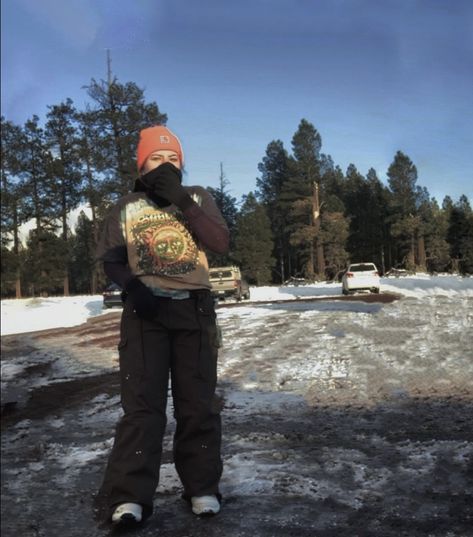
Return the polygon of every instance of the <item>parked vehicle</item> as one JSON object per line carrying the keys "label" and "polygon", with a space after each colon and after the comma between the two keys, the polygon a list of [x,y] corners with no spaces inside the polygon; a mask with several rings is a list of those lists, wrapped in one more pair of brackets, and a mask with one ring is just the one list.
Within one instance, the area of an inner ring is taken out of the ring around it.
{"label": "parked vehicle", "polygon": [[116,306],[123,306],[122,297],[122,289],[116,284],[114,283],[108,286],[107,286],[103,293],[103,308],[110,308]]}
{"label": "parked vehicle", "polygon": [[380,281],[378,269],[374,263],[355,263],[349,265],[342,277],[342,290],[343,294],[347,295],[356,291],[368,290],[374,293],[379,293],[380,289]]}
{"label": "parked vehicle", "polygon": [[239,268],[235,266],[228,266],[226,267],[218,267],[210,268],[209,274],[211,286],[211,292],[213,296],[219,299],[222,298],[224,299],[228,297],[234,298],[239,301],[243,299],[250,299],[250,291],[248,283],[243,279]]}

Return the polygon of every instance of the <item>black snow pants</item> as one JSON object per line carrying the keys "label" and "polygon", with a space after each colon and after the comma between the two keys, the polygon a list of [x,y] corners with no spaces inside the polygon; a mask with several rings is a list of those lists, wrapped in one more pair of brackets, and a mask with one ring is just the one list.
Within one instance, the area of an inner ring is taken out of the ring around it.
{"label": "black snow pants", "polygon": [[106,498],[110,509],[123,502],[140,503],[144,509],[144,517],[152,513],[153,496],[158,485],[163,436],[165,431],[169,373],[171,374],[171,385],[176,426],[173,447],[174,464],[183,485],[185,497],[215,494],[219,496],[218,486],[222,471],[220,410],[215,399],[217,356],[217,334],[214,302],[208,290],[191,291],[190,299],[176,299],[157,297],[157,314],[153,321],[140,320],[137,316],[129,299],[125,302],[121,323],[119,350],[122,404],[124,415],[117,425],[115,439],[106,470],[101,492]]}

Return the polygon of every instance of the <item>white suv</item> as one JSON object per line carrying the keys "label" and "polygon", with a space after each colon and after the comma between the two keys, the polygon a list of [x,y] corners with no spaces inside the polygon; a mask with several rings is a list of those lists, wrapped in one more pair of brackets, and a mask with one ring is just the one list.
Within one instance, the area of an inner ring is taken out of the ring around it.
{"label": "white suv", "polygon": [[363,290],[368,290],[374,293],[379,293],[380,289],[380,282],[379,273],[374,263],[356,263],[354,264],[350,264],[342,277],[342,290],[343,294],[347,295],[353,292]]}

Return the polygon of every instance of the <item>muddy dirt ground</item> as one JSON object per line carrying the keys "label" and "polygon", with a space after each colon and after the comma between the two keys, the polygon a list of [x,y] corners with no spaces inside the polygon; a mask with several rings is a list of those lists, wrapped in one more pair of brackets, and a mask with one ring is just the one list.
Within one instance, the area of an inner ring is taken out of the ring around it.
{"label": "muddy dirt ground", "polygon": [[[312,384],[303,392],[293,378],[281,383],[276,394],[273,383],[257,381],[266,369],[245,372],[245,363],[238,370],[230,363],[236,355],[272,334],[269,325],[281,323],[276,311],[263,328],[246,328],[245,337],[237,342],[238,348],[223,348],[219,393],[222,402],[224,471],[222,483],[223,503],[219,516],[201,520],[192,515],[186,503],[180,497],[180,487],[172,465],[172,436],[174,428],[171,404],[165,441],[161,483],[156,492],[154,515],[140,528],[125,533],[139,537],[342,537],[473,537],[473,395],[467,370],[447,382],[425,383],[426,368],[409,378],[409,390],[395,389],[371,397],[359,398],[355,384],[339,373],[321,386]],[[119,311],[114,311],[77,327],[2,337],[2,362],[21,369],[13,383],[7,383],[2,398],[2,537],[99,537],[124,533],[99,523],[94,517],[93,496],[99,485],[116,421],[120,414],[116,348],[118,333]],[[333,326],[332,310],[318,312],[328,325]],[[356,310],[367,316],[378,314],[380,310]],[[227,316],[222,323],[233,324],[235,319]],[[296,350],[297,337],[288,348]]]}

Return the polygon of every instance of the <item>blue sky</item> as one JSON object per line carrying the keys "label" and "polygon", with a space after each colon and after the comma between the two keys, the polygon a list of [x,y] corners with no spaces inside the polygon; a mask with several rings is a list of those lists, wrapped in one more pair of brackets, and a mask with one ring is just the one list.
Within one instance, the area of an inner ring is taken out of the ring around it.
{"label": "blue sky", "polygon": [[113,72],[121,82],[132,81],[144,89],[147,101],[156,101],[162,112],[168,113],[168,126],[180,136],[186,156],[187,183],[216,186],[222,161],[231,194],[238,198],[256,187],[257,165],[263,159],[268,143],[279,138],[290,152],[291,140],[302,117],[313,123],[322,136],[322,149],[344,170],[352,162],[363,175],[373,166],[382,181],[397,149],[407,154],[418,168],[418,184],[427,188],[440,202],[447,193],[455,200],[464,193],[473,201],[473,2],[469,0],[246,0],[231,3],[220,0],[75,0],[2,0],[2,114],[19,125],[35,113],[44,119],[48,107],[70,97],[81,110],[89,100],[84,87],[92,79],[106,78],[106,48],[111,50]]}

